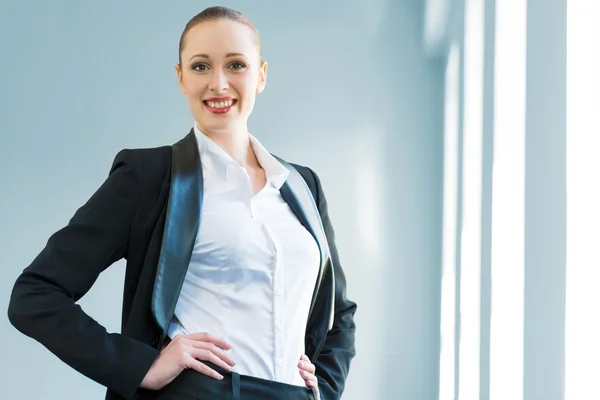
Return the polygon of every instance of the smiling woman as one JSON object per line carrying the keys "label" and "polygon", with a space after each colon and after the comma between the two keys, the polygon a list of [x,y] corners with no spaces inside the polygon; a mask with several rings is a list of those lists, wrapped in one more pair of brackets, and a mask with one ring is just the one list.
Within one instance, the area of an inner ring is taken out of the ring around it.
{"label": "smiling woman", "polygon": [[[54,234],[41,252],[17,279],[13,289],[8,312],[11,323],[23,333],[35,339],[73,368],[108,388],[106,400],[139,399],[289,399],[340,399],[355,351],[355,303],[346,298],[346,280],[339,262],[325,196],[318,177],[309,167],[292,164],[270,154],[246,127],[258,93],[264,91],[268,66],[261,56],[260,37],[251,22],[238,11],[214,6],[195,16],[186,26],[180,41],[179,62],[175,65],[178,81],[196,123],[189,133],[174,145],[123,150],[117,154],[106,181],[70,220],[68,225]],[[121,258],[127,258],[121,334],[110,334],[75,303],[89,291],[101,272]]]}

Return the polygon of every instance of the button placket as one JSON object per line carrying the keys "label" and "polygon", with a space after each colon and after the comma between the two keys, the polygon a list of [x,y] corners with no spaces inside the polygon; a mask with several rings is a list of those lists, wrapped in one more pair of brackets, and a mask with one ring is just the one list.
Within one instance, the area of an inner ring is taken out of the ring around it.
{"label": "button placket", "polygon": [[[283,364],[284,337],[285,337],[283,329],[284,328],[283,319],[285,312],[284,307],[283,272],[281,266],[281,260],[280,253],[278,250],[276,254],[274,270],[274,319],[275,328],[276,346],[275,345],[277,364],[276,375],[277,377],[281,376]],[[272,238],[275,248],[280,249],[275,239]]]}
{"label": "button placket", "polygon": [[270,241],[273,249],[274,255],[273,259],[271,263],[273,278],[273,331],[274,343],[275,379],[282,376],[283,359],[284,341],[284,329],[283,318],[285,314],[284,310],[283,293],[283,272],[281,268],[280,251],[279,245],[271,233],[268,226],[262,221],[261,225]]}

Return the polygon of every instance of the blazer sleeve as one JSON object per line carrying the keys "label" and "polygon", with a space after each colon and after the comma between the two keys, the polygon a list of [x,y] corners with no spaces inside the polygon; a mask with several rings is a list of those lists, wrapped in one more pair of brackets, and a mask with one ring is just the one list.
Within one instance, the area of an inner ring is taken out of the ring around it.
{"label": "blazer sleeve", "polygon": [[116,155],[108,177],[101,186],[82,207],[77,210],[66,226],[52,235],[41,252],[17,279],[12,291],[8,311],[9,321],[21,332],[39,342],[68,365],[93,380],[126,398],[132,398],[148,370],[159,355],[159,351],[148,345],[121,334],[111,333],[84,312],[76,302],[91,288],[101,272],[116,261],[127,256],[128,241],[130,225],[137,208],[142,182],[141,170],[137,156],[132,150],[123,150]]}
{"label": "blazer sleeve", "polygon": [[330,250],[335,277],[335,302],[333,327],[327,334],[324,344],[316,360],[312,360],[316,368],[316,375],[318,379],[320,395],[322,400],[335,400],[340,399],[343,392],[351,361],[355,355],[355,326],[354,317],[357,307],[356,303],[348,299],[346,295],[346,278],[341,266],[335,242],[335,234],[329,217],[327,203],[320,180],[315,172],[310,169],[316,184],[316,201]]}

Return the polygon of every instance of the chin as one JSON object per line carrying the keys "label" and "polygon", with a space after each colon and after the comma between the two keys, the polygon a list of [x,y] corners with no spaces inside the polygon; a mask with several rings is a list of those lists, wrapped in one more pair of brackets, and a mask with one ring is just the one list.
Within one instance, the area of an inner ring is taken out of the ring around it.
{"label": "chin", "polygon": [[234,125],[227,123],[223,123],[223,121],[220,122],[222,123],[212,123],[208,122],[207,124],[206,120],[204,123],[197,123],[198,127],[201,131],[204,130],[211,132],[224,132],[228,131],[232,129]]}

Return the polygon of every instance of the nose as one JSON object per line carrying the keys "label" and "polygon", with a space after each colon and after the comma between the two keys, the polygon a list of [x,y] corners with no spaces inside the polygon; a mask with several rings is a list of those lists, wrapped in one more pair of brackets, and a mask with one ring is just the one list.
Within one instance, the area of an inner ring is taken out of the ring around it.
{"label": "nose", "polygon": [[226,90],[228,87],[228,82],[226,74],[222,71],[216,69],[212,75],[209,87],[210,90],[217,93]]}

